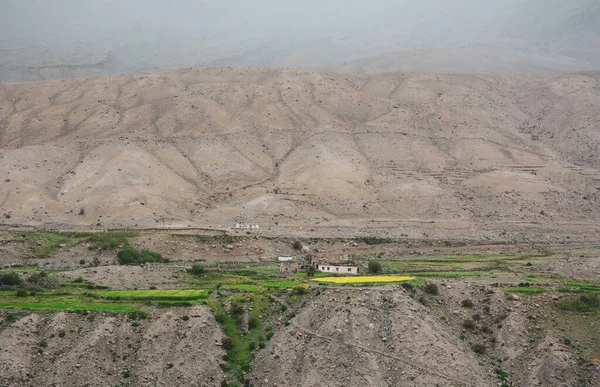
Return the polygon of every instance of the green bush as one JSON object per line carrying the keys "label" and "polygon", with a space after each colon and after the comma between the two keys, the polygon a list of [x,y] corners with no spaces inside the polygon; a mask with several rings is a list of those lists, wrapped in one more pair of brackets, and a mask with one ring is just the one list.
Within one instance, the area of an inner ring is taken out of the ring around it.
{"label": "green bush", "polygon": [[478,354],[484,354],[486,350],[486,348],[485,344],[479,342],[477,343],[473,343],[472,346],[473,351]]}
{"label": "green bush", "polygon": [[148,249],[143,249],[141,252],[136,249],[127,243],[117,254],[117,258],[120,265],[141,264],[151,262],[162,262],[163,259],[160,253],[152,251]]}
{"label": "green bush", "polygon": [[22,280],[18,274],[19,273],[13,272],[8,272],[10,273],[6,273],[0,274],[0,286],[19,286],[22,284]]}
{"label": "green bush", "polygon": [[253,316],[251,316],[248,320],[248,330],[251,330],[257,328],[259,325],[259,321],[257,317]]}
{"label": "green bush", "polygon": [[182,317],[183,322],[184,321],[188,321],[189,320],[189,316],[185,315],[183,316]]}
{"label": "green bush", "polygon": [[198,276],[204,274],[205,270],[205,269],[202,265],[198,264],[194,264],[190,270],[188,271],[192,274],[196,276]]}
{"label": "green bush", "polygon": [[474,320],[470,319],[466,319],[465,321],[464,319],[463,325],[462,323],[463,328],[472,330],[476,328],[476,324],[475,324]]}
{"label": "green bush", "polygon": [[595,294],[583,294],[578,297],[567,298],[557,302],[556,305],[559,309],[576,312],[590,312],[600,307],[600,297]]}
{"label": "green bush", "polygon": [[369,261],[368,266],[368,270],[369,272],[374,274],[378,273],[382,271],[382,266],[380,262],[374,261]]}
{"label": "green bush", "polygon": [[437,285],[431,282],[428,282],[425,286],[424,291],[429,294],[433,295],[437,295],[439,294],[439,290]]}
{"label": "green bush", "polygon": [[62,330],[60,330],[58,334],[59,339],[60,338],[64,338],[66,335],[66,333],[64,329]]}
{"label": "green bush", "polygon": [[16,293],[16,296],[19,297],[26,297],[27,295],[27,291],[24,289],[18,289]]}
{"label": "green bush", "polygon": [[472,300],[468,299],[466,299],[461,302],[461,306],[465,308],[473,308],[474,304]]}

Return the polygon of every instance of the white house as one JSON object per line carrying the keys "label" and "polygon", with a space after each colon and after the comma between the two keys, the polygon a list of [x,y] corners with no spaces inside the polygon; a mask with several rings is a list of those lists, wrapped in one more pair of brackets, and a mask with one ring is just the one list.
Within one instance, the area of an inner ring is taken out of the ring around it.
{"label": "white house", "polygon": [[327,264],[323,264],[319,263],[320,264],[316,264],[315,269],[316,271],[334,274],[355,275],[359,274],[359,267],[351,265]]}

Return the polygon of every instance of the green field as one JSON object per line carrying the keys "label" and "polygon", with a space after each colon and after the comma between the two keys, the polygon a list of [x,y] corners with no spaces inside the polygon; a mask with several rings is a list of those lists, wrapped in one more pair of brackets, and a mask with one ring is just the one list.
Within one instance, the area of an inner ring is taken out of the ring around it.
{"label": "green field", "polygon": [[265,282],[262,284],[268,288],[287,288],[296,286],[300,284],[300,282],[288,281],[267,281],[269,282]]}
{"label": "green field", "polygon": [[4,296],[0,298],[0,308],[7,309],[45,310],[54,310],[77,311],[90,310],[123,312],[134,311],[138,310],[135,306],[122,303],[106,302],[102,302],[98,300],[90,300],[79,297],[68,296],[62,297],[49,297],[45,296],[25,297]]}
{"label": "green field", "polygon": [[92,295],[104,298],[126,299],[137,300],[171,300],[175,301],[192,300],[197,300],[206,296],[208,291],[204,289],[172,289],[170,290],[130,290],[100,291],[92,293]]}
{"label": "green field", "polygon": [[255,292],[259,291],[259,287],[255,285],[244,284],[240,284],[238,285],[229,285],[223,286],[223,288],[228,289],[239,290],[243,290],[248,291]]}

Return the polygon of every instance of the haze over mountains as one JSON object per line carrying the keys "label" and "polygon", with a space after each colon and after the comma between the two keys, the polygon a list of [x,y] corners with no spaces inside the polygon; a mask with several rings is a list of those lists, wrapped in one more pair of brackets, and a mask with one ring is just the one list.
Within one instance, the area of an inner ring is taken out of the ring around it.
{"label": "haze over mountains", "polygon": [[502,232],[584,234],[597,234],[600,209],[600,73],[590,72],[547,78],[527,78],[402,74],[360,76],[299,70],[251,69],[196,69],[111,77],[0,85],[1,203],[4,224],[23,225],[50,224],[64,228],[157,227],[165,216],[168,226],[230,226],[237,222],[276,226],[278,230],[342,234],[371,232],[416,237],[497,237]]}
{"label": "haze over mountains", "polygon": [[290,67],[370,73],[401,71],[467,73],[504,75],[552,75],[600,68],[600,3],[596,0],[504,0],[498,1],[476,0],[444,1],[440,0],[408,1],[375,0],[367,3],[337,0],[293,2],[264,0],[251,2],[239,0],[226,2],[181,0],[174,5],[162,1],[64,0],[51,2],[27,0],[5,0],[0,6],[0,82],[34,81],[195,67]]}

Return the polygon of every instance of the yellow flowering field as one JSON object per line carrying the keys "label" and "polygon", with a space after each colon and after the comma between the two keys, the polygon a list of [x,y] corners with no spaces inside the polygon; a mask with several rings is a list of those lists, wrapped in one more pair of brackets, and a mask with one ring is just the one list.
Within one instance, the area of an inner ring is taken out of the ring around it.
{"label": "yellow flowering field", "polygon": [[414,277],[406,276],[402,276],[393,275],[389,276],[357,276],[337,277],[333,277],[315,278],[311,280],[314,281],[332,283],[340,284],[357,283],[373,283],[396,282],[400,282],[414,280]]}

